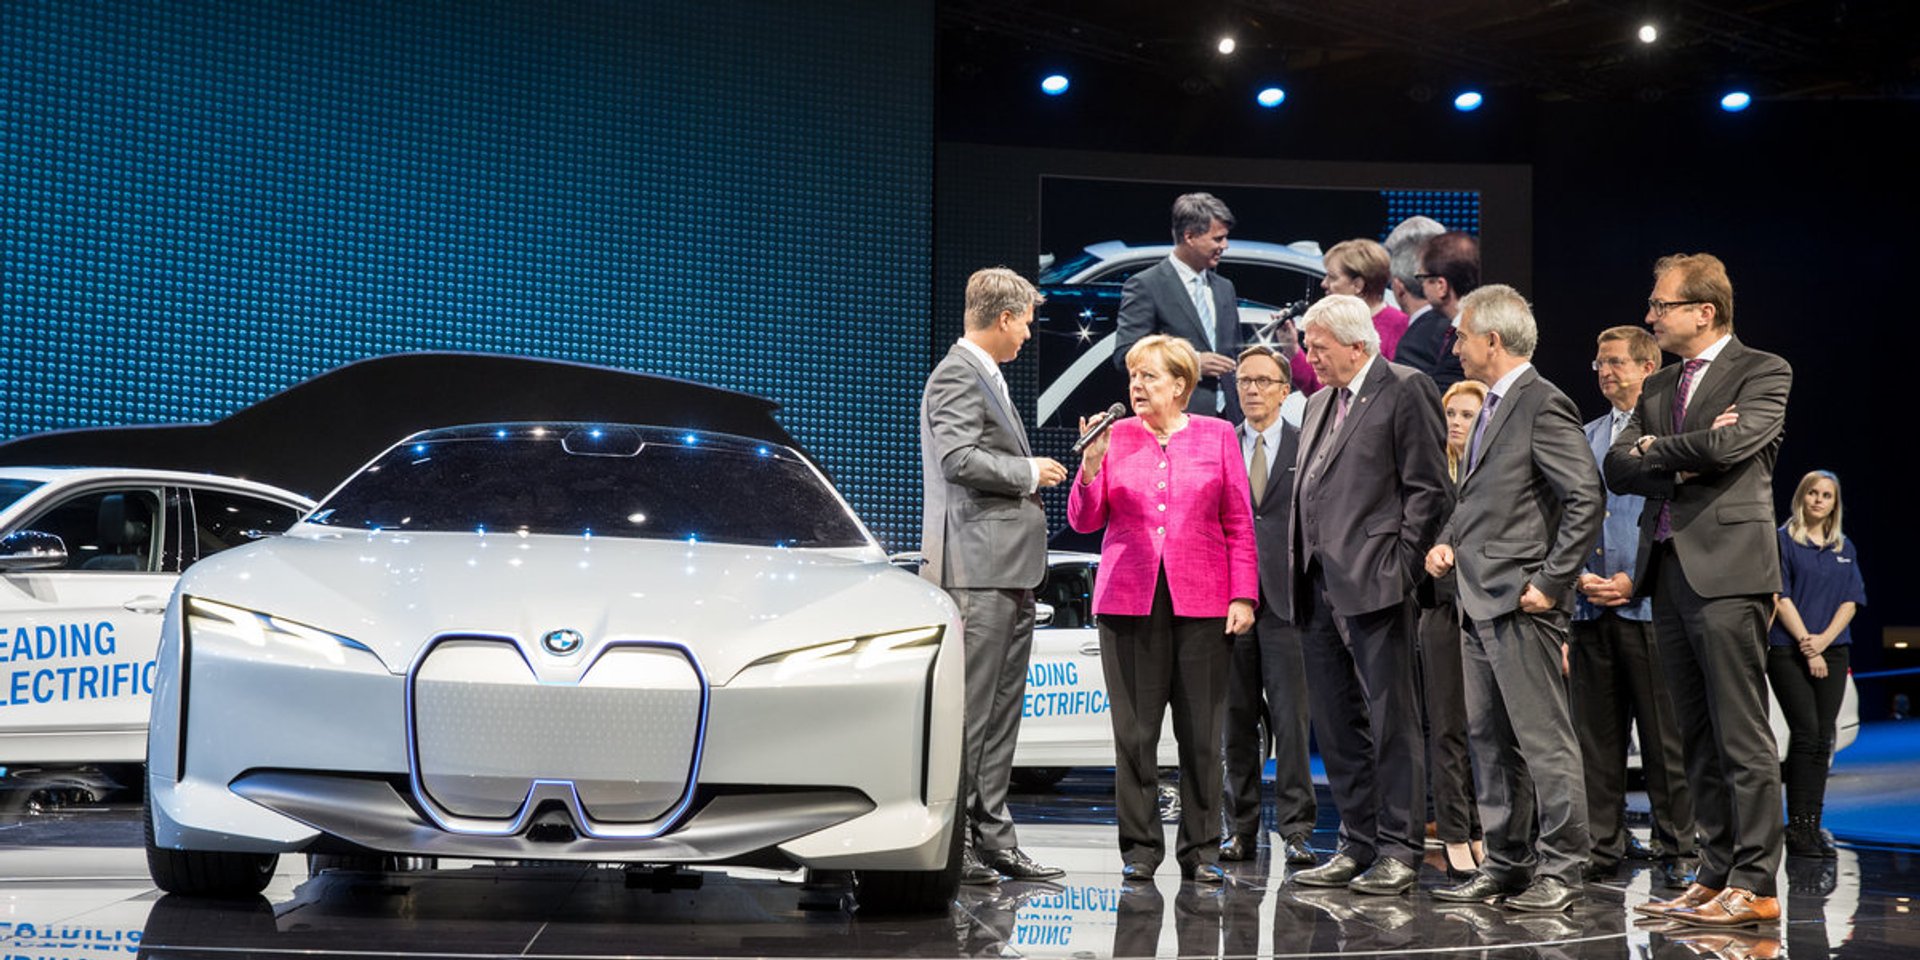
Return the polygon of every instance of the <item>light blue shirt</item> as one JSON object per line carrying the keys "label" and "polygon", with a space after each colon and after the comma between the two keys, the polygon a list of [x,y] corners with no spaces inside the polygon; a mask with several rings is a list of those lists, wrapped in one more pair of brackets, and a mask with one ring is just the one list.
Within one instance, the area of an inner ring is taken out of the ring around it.
{"label": "light blue shirt", "polygon": [[[1640,517],[1645,501],[1641,496],[1615,493],[1608,488],[1600,537],[1581,570],[1607,579],[1622,571],[1630,577],[1634,575],[1640,538]],[[1590,422],[1584,428],[1598,468],[1603,463],[1608,449],[1632,412],[1613,409],[1607,415]],[[1651,621],[1650,599],[1644,597],[1620,607],[1604,608],[1593,605],[1576,591],[1576,606],[1572,619],[1578,621],[1597,620],[1605,609],[1612,609],[1626,620]]]}

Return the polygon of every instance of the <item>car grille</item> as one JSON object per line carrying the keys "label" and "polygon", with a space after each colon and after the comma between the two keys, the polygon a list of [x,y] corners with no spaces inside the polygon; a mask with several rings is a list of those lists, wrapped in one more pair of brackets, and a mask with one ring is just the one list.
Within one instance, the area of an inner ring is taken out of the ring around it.
{"label": "car grille", "polygon": [[516,817],[537,781],[572,783],[584,815],[597,824],[648,823],[668,813],[687,792],[699,747],[704,687],[697,669],[679,648],[645,645],[617,645],[606,648],[576,683],[540,683],[515,644],[501,640],[458,638],[437,643],[416,669],[411,691],[417,779],[432,802],[446,812],[464,818],[504,820]]}

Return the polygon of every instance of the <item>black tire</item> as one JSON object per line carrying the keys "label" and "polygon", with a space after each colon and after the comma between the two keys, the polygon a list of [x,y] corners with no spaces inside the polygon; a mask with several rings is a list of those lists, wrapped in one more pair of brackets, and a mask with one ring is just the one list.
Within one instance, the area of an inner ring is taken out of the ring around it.
{"label": "black tire", "polygon": [[950,827],[947,860],[945,868],[923,871],[892,871],[862,870],[854,872],[856,902],[859,906],[859,915],[892,915],[945,913],[958,892],[965,821],[956,804],[956,815]]}
{"label": "black tire", "polygon": [[306,854],[309,876],[317,876],[324,872],[333,870],[372,873],[401,873],[437,869],[438,859],[434,857],[408,856],[392,854]]}
{"label": "black tire", "polygon": [[1016,791],[1027,793],[1049,792],[1068,775],[1070,768],[1064,767],[1016,767],[1011,770],[1010,783]]}
{"label": "black tire", "polygon": [[257,897],[271,880],[278,862],[278,854],[175,850],[158,848],[155,842],[152,804],[143,785],[142,798],[142,817],[147,862],[150,876],[158,888],[168,893],[192,897],[236,899]]}

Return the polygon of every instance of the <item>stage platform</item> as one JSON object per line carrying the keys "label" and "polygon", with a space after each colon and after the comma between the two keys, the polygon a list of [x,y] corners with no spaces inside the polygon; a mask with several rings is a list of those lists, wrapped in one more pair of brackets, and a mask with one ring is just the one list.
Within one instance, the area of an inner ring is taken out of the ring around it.
{"label": "stage platform", "polygon": [[[1062,881],[965,888],[948,914],[913,918],[863,917],[841,885],[803,886],[796,877],[749,871],[701,871],[699,889],[654,889],[619,868],[446,863],[439,869],[408,874],[306,873],[303,857],[286,857],[264,897],[236,904],[162,896],[146,877],[137,804],[112,802],[36,812],[15,801],[0,825],[0,955],[38,958],[299,956],[306,957],[998,957],[1003,958],[1411,956],[1598,958],[1686,957],[1907,958],[1919,956],[1920,846],[1844,843],[1837,861],[1789,861],[1782,879],[1786,915],[1778,926],[1728,933],[1693,932],[1637,922],[1629,907],[1659,893],[1651,864],[1633,864],[1613,882],[1586,885],[1584,902],[1562,916],[1525,916],[1485,906],[1448,906],[1425,892],[1446,882],[1432,851],[1417,892],[1381,899],[1294,887],[1263,845],[1259,859],[1232,865],[1223,889],[1181,883],[1171,864],[1151,886],[1122,883],[1109,802],[1110,780],[1099,771],[1080,771],[1046,795],[1022,795],[1017,809],[1023,845],[1036,859],[1068,870]],[[1913,755],[1885,742],[1920,728],[1868,729],[1859,767],[1836,770],[1836,798],[1882,797],[1911,804]],[[1323,787],[1318,849],[1331,850],[1333,818]],[[1875,839],[1910,837],[1920,823],[1883,824]],[[1848,807],[1840,821],[1876,822],[1870,812]]]}

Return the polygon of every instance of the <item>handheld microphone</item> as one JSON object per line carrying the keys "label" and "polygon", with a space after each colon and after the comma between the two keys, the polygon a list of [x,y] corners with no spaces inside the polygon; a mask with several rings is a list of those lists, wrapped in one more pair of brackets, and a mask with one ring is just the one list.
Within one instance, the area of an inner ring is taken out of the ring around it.
{"label": "handheld microphone", "polygon": [[1116,402],[1109,407],[1076,441],[1072,446],[1071,453],[1076,456],[1080,455],[1086,446],[1110,428],[1114,422],[1126,415],[1127,407],[1123,404]]}

